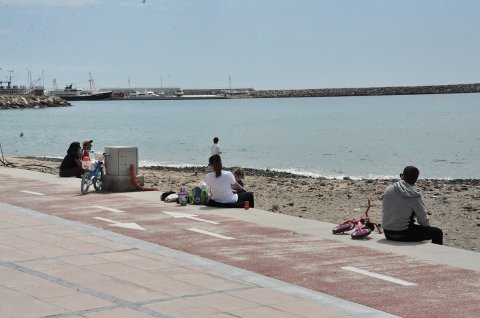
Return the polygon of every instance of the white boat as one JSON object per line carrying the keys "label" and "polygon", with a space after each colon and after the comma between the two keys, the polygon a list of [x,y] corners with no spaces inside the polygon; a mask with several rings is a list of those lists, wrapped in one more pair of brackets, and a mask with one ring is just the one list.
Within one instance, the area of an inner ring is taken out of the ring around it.
{"label": "white boat", "polygon": [[144,93],[140,93],[137,95],[141,96],[145,96],[149,97],[160,96],[158,95],[154,92],[150,90],[145,90],[145,92]]}
{"label": "white boat", "polygon": [[50,95],[56,96],[68,101],[96,100],[102,100],[111,98],[113,91],[100,91],[96,89],[92,75],[90,74],[89,82],[90,82],[90,91],[83,91],[82,89],[73,87],[73,83],[67,86],[62,90],[57,89],[56,79],[53,80],[53,84],[54,90],[49,92]]}

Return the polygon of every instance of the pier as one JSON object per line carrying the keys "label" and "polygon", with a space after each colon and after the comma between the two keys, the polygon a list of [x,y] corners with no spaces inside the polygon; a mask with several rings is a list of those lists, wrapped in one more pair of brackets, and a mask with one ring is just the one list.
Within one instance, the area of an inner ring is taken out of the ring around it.
{"label": "pier", "polygon": [[[256,90],[252,88],[222,89],[187,89],[183,90],[176,88],[139,88],[133,89],[117,88],[113,90],[112,100],[187,100],[210,99],[254,98],[323,97],[369,96],[408,95],[433,94],[449,94],[480,93],[480,83],[474,83],[470,84],[435,85],[427,86],[372,87],[362,88],[335,88],[268,90]],[[42,87],[35,87],[28,89],[22,86],[8,86],[6,87],[0,86],[0,109],[36,108],[66,106],[71,105],[67,102],[54,96],[45,95]],[[178,91],[182,92],[180,95]]]}
{"label": "pier", "polygon": [[394,95],[408,95],[431,94],[447,94],[470,93],[476,93],[480,92],[480,83],[475,83],[471,84],[436,85],[426,86],[409,86],[387,87],[348,88],[334,88],[312,89],[284,90],[255,90],[251,93],[251,97],[256,98],[275,98],[298,97],[329,97],[352,96],[371,96]]}
{"label": "pier", "polygon": [[[476,93],[480,93],[480,83],[472,83],[470,84],[430,85],[426,86],[403,86],[381,87],[338,88],[289,89],[267,90],[256,90],[252,88],[222,89],[223,88],[205,89],[184,89],[181,97],[187,98],[197,96],[207,98],[218,98],[223,96],[223,98],[277,98],[300,97],[334,97],[359,96],[409,95],[434,94],[447,94]],[[113,99],[139,99],[143,100],[156,99],[181,99],[174,93],[180,88],[152,88],[120,89],[114,89]],[[128,95],[128,92],[136,92],[136,95]]]}

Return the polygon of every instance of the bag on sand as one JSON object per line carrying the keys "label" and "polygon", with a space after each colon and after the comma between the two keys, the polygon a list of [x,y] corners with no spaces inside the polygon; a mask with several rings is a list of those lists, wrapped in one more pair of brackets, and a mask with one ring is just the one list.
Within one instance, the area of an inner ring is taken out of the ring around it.
{"label": "bag on sand", "polygon": [[199,205],[204,205],[207,203],[208,199],[208,193],[206,189],[203,189],[199,187],[195,187],[190,190],[189,198],[189,202],[190,204]]}

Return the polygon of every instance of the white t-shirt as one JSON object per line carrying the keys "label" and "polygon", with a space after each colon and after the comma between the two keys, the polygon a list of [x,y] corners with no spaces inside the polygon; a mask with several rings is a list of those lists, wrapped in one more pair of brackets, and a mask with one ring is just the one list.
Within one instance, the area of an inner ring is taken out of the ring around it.
{"label": "white t-shirt", "polygon": [[220,146],[217,144],[213,144],[211,147],[211,155],[220,154],[221,154]]}
{"label": "white t-shirt", "polygon": [[220,177],[216,177],[215,172],[208,173],[205,177],[205,183],[207,184],[207,188],[211,195],[213,200],[220,203],[236,203],[238,200],[238,195],[233,192],[232,185],[236,183],[234,176],[231,172],[222,170],[222,173]]}

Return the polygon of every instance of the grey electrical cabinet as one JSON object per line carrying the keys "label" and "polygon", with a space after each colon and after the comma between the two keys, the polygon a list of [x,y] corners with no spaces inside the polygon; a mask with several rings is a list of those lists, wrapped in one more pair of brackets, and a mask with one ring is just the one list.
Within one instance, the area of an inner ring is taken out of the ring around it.
{"label": "grey electrical cabinet", "polygon": [[138,172],[138,147],[115,146],[110,147],[105,147],[104,149],[106,154],[105,161],[106,175],[115,176],[130,176],[130,166],[134,164],[135,172],[135,176]]}

